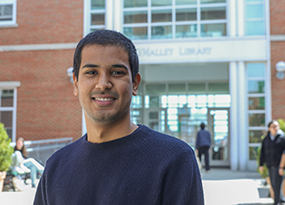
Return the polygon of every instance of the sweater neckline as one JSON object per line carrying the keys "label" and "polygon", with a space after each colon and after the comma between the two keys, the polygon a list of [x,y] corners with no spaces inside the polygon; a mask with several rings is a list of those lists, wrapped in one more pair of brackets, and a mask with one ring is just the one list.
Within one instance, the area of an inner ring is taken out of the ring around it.
{"label": "sweater neckline", "polygon": [[86,146],[96,148],[105,148],[109,147],[116,146],[116,147],[122,144],[127,144],[131,142],[138,140],[136,139],[142,136],[143,135],[139,134],[144,128],[146,126],[138,124],[138,128],[131,133],[131,134],[124,136],[120,138],[105,142],[99,143],[93,143],[88,141],[87,138],[87,133],[82,137],[83,143]]}

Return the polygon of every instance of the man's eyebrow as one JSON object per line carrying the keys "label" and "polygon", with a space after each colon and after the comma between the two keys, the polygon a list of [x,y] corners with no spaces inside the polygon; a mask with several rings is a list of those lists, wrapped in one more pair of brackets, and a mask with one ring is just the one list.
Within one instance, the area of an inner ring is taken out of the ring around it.
{"label": "man's eyebrow", "polygon": [[121,64],[113,64],[112,67],[121,68],[125,68],[127,71],[128,69],[125,65]]}
{"label": "man's eyebrow", "polygon": [[87,68],[90,67],[88,68],[92,67],[90,68],[96,67],[100,67],[98,65],[94,64],[87,64],[82,67],[83,68]]}

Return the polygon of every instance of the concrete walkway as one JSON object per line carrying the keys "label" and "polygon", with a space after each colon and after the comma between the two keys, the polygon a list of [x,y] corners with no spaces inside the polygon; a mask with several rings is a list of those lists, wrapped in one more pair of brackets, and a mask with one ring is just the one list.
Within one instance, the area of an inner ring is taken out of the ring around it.
{"label": "concrete walkway", "polygon": [[[273,203],[272,199],[267,197],[269,192],[268,186],[264,186],[264,181],[257,172],[252,172],[232,171],[228,169],[212,169],[207,173],[201,170],[201,174],[203,182],[205,201],[205,205],[268,205]],[[24,191],[18,192],[5,191],[0,194],[0,205],[32,205],[36,189],[29,186],[31,185],[27,185]]]}
{"label": "concrete walkway", "polygon": [[256,172],[252,172],[232,171],[228,169],[213,169],[208,172],[201,171],[201,175],[202,177],[204,190],[205,200],[205,205],[266,205],[273,204],[273,199],[268,198],[269,191],[269,187],[264,185],[265,180]]}

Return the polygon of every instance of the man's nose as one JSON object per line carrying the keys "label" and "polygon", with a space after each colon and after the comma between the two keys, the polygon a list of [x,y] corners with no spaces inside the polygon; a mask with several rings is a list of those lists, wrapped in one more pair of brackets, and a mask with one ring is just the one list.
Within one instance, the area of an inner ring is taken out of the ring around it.
{"label": "man's nose", "polygon": [[101,91],[107,90],[111,88],[112,86],[112,84],[111,84],[109,76],[106,74],[102,74],[98,77],[98,81],[96,85],[96,89],[100,90]]}

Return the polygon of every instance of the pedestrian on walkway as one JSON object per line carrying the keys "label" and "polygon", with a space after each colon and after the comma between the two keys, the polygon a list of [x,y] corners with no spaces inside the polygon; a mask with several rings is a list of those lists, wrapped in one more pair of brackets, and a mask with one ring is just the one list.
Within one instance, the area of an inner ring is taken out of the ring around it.
{"label": "pedestrian on walkway", "polygon": [[260,158],[259,170],[262,174],[264,171],[264,163],[268,167],[271,184],[272,187],[274,192],[274,205],[278,205],[281,201],[280,196],[280,190],[283,177],[279,172],[279,167],[283,167],[285,166],[281,164],[281,157],[285,150],[285,140],[283,132],[280,129],[278,121],[274,120],[273,120],[268,123],[268,132],[265,138],[263,139],[262,144]]}
{"label": "pedestrian on walkway", "polygon": [[35,197],[34,205],[91,204],[127,204],[144,205],[148,204],[157,205],[163,204],[196,205],[204,205],[204,199],[201,178],[193,149],[186,143],[176,138],[155,131],[143,125],[134,124],[131,120],[130,107],[133,95],[137,95],[141,78],[138,72],[139,66],[138,57],[135,46],[129,39],[119,32],[108,30],[96,30],[86,36],[80,41],[75,50],[73,75],[74,85],[74,95],[78,97],[84,113],[87,131],[81,138],[56,152],[48,160]]}
{"label": "pedestrian on walkway", "polygon": [[201,130],[197,133],[196,144],[196,150],[198,150],[198,155],[201,165],[202,163],[202,155],[204,155],[205,165],[206,172],[210,170],[209,157],[209,149],[211,145],[211,138],[210,133],[204,128],[206,127],[204,123],[201,123],[200,126]]}

